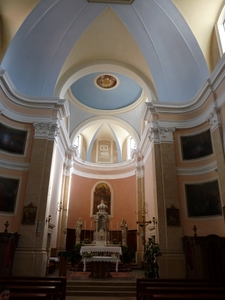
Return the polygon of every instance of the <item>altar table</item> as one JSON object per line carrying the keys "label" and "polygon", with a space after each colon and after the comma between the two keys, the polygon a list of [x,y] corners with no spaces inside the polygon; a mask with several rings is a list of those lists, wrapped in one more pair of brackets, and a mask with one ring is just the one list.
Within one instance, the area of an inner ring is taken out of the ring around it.
{"label": "altar table", "polygon": [[[84,257],[82,258],[83,264],[83,271],[86,271],[86,263],[90,261],[91,271],[90,277],[101,278],[110,277],[110,264],[113,262],[117,263],[116,264],[115,271],[118,272],[118,264],[120,260],[120,255],[122,255],[122,252],[121,247],[117,247],[97,246],[82,246],[80,252],[80,254]],[[89,257],[85,257],[85,253],[90,253],[94,256]]]}

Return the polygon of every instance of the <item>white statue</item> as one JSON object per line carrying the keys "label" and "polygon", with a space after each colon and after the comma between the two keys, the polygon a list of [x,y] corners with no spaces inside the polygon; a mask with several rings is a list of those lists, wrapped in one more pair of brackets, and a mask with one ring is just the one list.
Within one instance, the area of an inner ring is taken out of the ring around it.
{"label": "white statue", "polygon": [[122,219],[121,223],[120,224],[121,229],[122,233],[122,245],[127,246],[127,231],[128,229],[127,224],[125,220],[126,219]]}
{"label": "white statue", "polygon": [[82,227],[82,220],[80,217],[79,219],[76,223],[76,244],[79,244],[80,242],[80,238]]}

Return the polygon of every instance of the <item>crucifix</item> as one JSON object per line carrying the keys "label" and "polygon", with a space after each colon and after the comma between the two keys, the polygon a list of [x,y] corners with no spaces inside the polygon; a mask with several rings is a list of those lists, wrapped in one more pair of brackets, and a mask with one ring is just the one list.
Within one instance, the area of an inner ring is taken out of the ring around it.
{"label": "crucifix", "polygon": [[156,224],[157,224],[156,218],[154,217],[153,216],[152,220],[146,221],[145,219],[145,215],[148,211],[147,210],[147,203],[145,203],[143,210],[142,217],[142,221],[137,221],[136,224],[140,224],[139,225],[142,229],[142,242],[144,247],[144,251],[145,251],[146,243],[146,236],[145,227],[152,223],[155,225]]}

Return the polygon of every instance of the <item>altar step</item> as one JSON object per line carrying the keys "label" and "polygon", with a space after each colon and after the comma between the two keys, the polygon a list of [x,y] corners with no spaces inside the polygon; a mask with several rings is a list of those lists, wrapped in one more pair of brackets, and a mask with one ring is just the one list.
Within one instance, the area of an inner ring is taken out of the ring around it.
{"label": "altar step", "polygon": [[88,281],[80,280],[77,280],[73,281],[67,281],[66,296],[74,296],[79,297],[84,296],[89,297],[87,296],[96,297],[103,297],[101,296],[108,297],[136,297],[136,284],[134,280],[122,280],[116,281],[98,280]]}

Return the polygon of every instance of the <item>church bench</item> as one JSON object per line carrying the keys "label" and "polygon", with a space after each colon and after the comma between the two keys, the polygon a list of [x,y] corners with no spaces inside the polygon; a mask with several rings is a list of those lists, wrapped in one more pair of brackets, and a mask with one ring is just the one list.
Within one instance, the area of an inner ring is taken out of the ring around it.
{"label": "church bench", "polygon": [[10,287],[10,291],[13,293],[22,293],[27,294],[25,293],[40,294],[48,294],[50,299],[53,300],[57,300],[59,297],[57,290],[55,286],[44,286],[34,285],[36,286],[28,285],[11,285]]}
{"label": "church bench", "polygon": [[51,295],[47,294],[42,294],[44,293],[39,294],[35,293],[22,293],[18,292],[20,293],[11,292],[10,295],[10,300],[51,300]]}
{"label": "church bench", "polygon": [[55,286],[57,290],[58,298],[60,298],[60,300],[65,300],[66,294],[66,277],[62,276],[8,276],[6,277],[0,277],[0,285],[4,284],[9,286],[10,288],[12,284],[13,285],[19,285],[23,286],[27,285],[31,286]]}
{"label": "church bench", "polygon": [[136,282],[137,283],[136,300],[143,299],[151,299],[151,295],[164,294],[162,295],[169,294],[185,294],[190,293],[194,295],[202,293],[204,294],[207,289],[210,293],[212,288],[213,292],[216,288],[217,289],[215,293],[220,295],[221,291],[225,294],[225,288],[222,284],[217,282],[215,283],[201,280],[177,279],[160,279],[142,278],[138,278]]}
{"label": "church bench", "polygon": [[225,288],[223,287],[209,287],[205,286],[199,287],[188,286],[184,287],[178,287],[175,286],[171,287],[146,287],[145,291],[140,295],[139,294],[139,299],[144,300],[149,299],[153,299],[157,295],[165,295],[163,296],[170,295],[177,295],[178,297],[186,294],[195,296],[196,295],[203,295],[207,294],[216,295],[220,295],[224,297],[225,293]]}
{"label": "church bench", "polygon": [[152,299],[163,300],[170,300],[174,299],[175,300],[185,300],[189,299],[193,300],[206,299],[225,299],[225,297],[224,295],[216,294],[180,294],[169,294],[163,295],[157,294],[159,295],[150,295],[150,298],[145,299],[148,300]]}
{"label": "church bench", "polygon": [[176,279],[158,278],[137,278],[136,281],[136,298],[137,300],[139,299],[141,294],[143,294],[145,287],[155,285],[153,284],[160,285],[164,285],[177,284],[179,285],[183,283],[185,284],[192,283],[206,283],[206,281],[205,280],[185,279],[179,279],[181,278]]}

